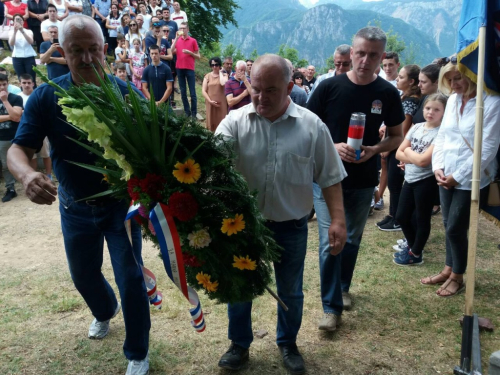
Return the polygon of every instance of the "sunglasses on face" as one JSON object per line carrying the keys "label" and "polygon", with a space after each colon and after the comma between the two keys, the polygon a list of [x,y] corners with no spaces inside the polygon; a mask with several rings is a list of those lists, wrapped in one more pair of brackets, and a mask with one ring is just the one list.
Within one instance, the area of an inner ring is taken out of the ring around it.
{"label": "sunglasses on face", "polygon": [[129,24],[129,26],[137,26],[137,24]]}
{"label": "sunglasses on face", "polygon": [[167,30],[163,30],[163,32],[168,33],[169,32],[168,28]]}
{"label": "sunglasses on face", "polygon": [[222,65],[218,64],[210,64],[211,67],[219,67]]}
{"label": "sunglasses on face", "polygon": [[349,62],[340,62],[334,63],[335,66],[340,67],[340,66],[347,67],[351,65],[351,64],[350,60]]}

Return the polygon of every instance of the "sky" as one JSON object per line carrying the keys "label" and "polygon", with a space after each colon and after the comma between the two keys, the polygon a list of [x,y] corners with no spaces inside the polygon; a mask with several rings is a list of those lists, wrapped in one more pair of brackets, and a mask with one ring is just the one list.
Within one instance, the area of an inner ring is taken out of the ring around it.
{"label": "sky", "polygon": [[[382,1],[384,0],[361,0],[364,2]],[[310,3],[315,4],[320,0],[309,0]],[[302,3],[306,2],[303,0],[302,0],[298,0]]]}

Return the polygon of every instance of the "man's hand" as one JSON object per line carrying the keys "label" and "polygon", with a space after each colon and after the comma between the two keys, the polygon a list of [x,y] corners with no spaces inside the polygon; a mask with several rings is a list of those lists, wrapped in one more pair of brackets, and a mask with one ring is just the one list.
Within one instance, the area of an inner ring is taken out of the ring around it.
{"label": "man's hand", "polygon": [[354,160],[354,163],[361,163],[365,162],[370,159],[370,158],[376,154],[375,150],[373,146],[361,146],[362,154],[361,152],[360,159],[358,160]]}
{"label": "man's hand", "polygon": [[356,161],[356,154],[354,149],[350,146],[345,143],[336,143],[335,146],[340,157],[343,161],[351,163]]}
{"label": "man's hand", "polygon": [[56,199],[57,194],[57,190],[55,186],[49,178],[43,174],[39,172],[33,171],[25,176],[22,181],[26,194],[31,201],[38,204],[42,204],[51,205]]}
{"label": "man's hand", "polygon": [[193,55],[193,52],[187,49],[182,49],[182,51],[183,53]]}
{"label": "man's hand", "polygon": [[329,243],[330,247],[330,254],[334,256],[338,255],[342,250],[347,240],[347,236],[345,222],[332,222],[328,230]]}
{"label": "man's hand", "polygon": [[3,102],[7,101],[8,97],[8,92],[6,91],[1,91],[0,94],[0,100]]}
{"label": "man's hand", "polygon": [[50,49],[51,54],[52,53],[58,50],[56,49],[60,47],[60,44],[58,43],[52,43],[49,49]]}

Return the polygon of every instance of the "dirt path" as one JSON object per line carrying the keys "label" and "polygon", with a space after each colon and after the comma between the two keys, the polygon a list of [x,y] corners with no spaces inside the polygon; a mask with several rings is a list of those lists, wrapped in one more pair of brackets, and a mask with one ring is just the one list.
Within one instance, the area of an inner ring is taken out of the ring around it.
{"label": "dirt path", "polygon": [[[58,206],[57,202],[51,206],[34,204],[26,197],[22,185],[16,182],[16,190],[19,196],[6,203],[0,203],[0,268],[10,267],[22,270],[47,267],[66,263]],[[0,195],[4,196],[5,190],[2,179]]]}

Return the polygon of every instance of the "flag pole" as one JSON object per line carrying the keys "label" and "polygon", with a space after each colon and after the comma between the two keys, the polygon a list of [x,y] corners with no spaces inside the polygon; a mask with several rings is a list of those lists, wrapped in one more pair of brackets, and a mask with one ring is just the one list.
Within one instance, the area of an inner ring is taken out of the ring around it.
{"label": "flag pole", "polygon": [[[470,218],[468,246],[467,279],[465,301],[465,312],[463,322],[462,338],[461,359],[461,370],[470,373],[471,365],[475,367],[482,364],[472,363],[473,319],[473,308],[475,285],[476,260],[478,227],[481,171],[481,163],[483,132],[483,115],[484,107],[483,98],[484,84],[486,27],[482,25],[479,29],[478,52],[477,88],[476,97],[476,114],[474,144],[473,166],[471,200]],[[462,373],[459,369],[455,369],[455,373]]]}

